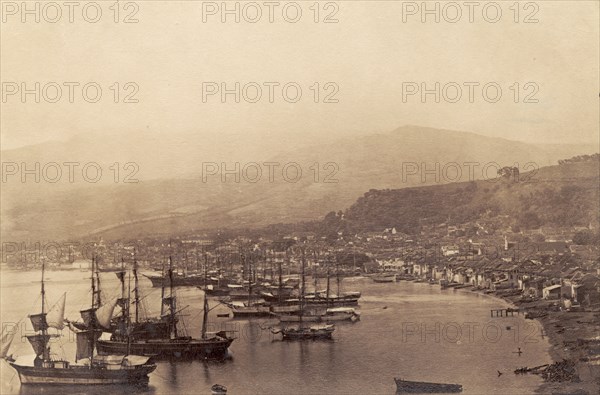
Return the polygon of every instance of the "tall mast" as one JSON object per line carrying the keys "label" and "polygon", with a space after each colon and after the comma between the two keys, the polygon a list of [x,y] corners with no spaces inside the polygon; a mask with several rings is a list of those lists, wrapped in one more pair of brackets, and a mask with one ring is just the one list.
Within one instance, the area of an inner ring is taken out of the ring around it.
{"label": "tall mast", "polygon": [[122,256],[121,258],[121,267],[122,277],[120,277],[121,283],[121,298],[124,299],[125,297],[125,290],[124,273],[125,273],[124,268],[124,260]]}
{"label": "tall mast", "polygon": [[101,293],[99,269],[98,258],[96,255],[95,263],[95,267],[96,287],[97,296],[96,299],[96,306],[99,308],[101,305]]}
{"label": "tall mast", "polygon": [[329,308],[330,298],[330,269],[328,265],[327,270],[327,282],[326,297],[327,305]]}
{"label": "tall mast", "polygon": [[170,287],[169,292],[170,292],[169,303],[170,322],[172,326],[173,333],[175,338],[177,337],[177,326],[175,321],[176,317],[175,318],[176,310],[176,303],[174,297],[173,280],[172,258],[169,254],[169,268],[168,270]]}
{"label": "tall mast", "polygon": [[162,264],[162,268],[161,272],[162,276],[161,285],[161,305],[160,310],[161,308],[160,316],[162,317],[164,314],[164,307],[165,287],[165,275],[166,275],[165,271],[164,256],[163,257]]}
{"label": "tall mast", "polygon": [[248,260],[248,306],[252,305],[251,304],[252,294],[252,281],[253,283],[252,274],[252,264],[251,266],[252,261],[252,257],[250,256]]}
{"label": "tall mast", "polygon": [[302,325],[302,319],[304,312],[305,287],[305,251],[304,247],[302,247],[301,272],[301,285],[300,306],[300,313],[299,317],[300,325]]}
{"label": "tall mast", "polygon": [[92,255],[91,276],[92,306],[92,313],[94,318],[92,319],[90,339],[91,343],[90,364],[90,370],[93,365],[93,356],[95,345],[96,320],[95,315],[95,308],[94,310],[96,295],[96,289],[94,277],[94,267],[95,257]]}
{"label": "tall mast", "polygon": [[[129,299],[131,295],[131,273],[129,273],[128,278],[128,294],[126,306],[126,322],[127,328],[126,326],[127,340],[127,355],[130,355],[131,349],[131,317],[129,311]],[[124,277],[123,279],[123,290],[124,288]]]}
{"label": "tall mast", "polygon": [[278,263],[279,280],[278,287],[278,294],[279,304],[281,304],[282,300],[282,285],[283,287],[282,280],[282,263],[280,260]]}
{"label": "tall mast", "polygon": [[315,298],[317,294],[318,284],[317,268],[316,264],[317,260],[315,259],[313,262],[313,272],[314,280],[313,278],[314,284],[314,288]]}
{"label": "tall mast", "polygon": [[[42,258],[42,266],[41,289],[41,310],[42,316],[45,323],[45,286],[44,282],[45,268],[45,264]],[[49,352],[47,344],[47,325],[44,324],[42,327],[42,333],[43,351],[42,355],[43,361],[47,361],[49,358]]]}
{"label": "tall mast", "polygon": [[[203,318],[202,325],[201,338],[204,339],[206,338],[207,325],[208,313],[208,304],[206,292],[206,288],[205,286],[204,295],[204,301]],[[206,285],[207,283],[207,267],[205,263],[204,270],[204,279]]]}
{"label": "tall mast", "polygon": [[133,276],[134,274],[134,291],[135,313],[135,323],[137,324],[139,321],[139,303],[140,301],[139,296],[137,268],[137,262],[136,253],[134,249]]}
{"label": "tall mast", "polygon": [[339,268],[339,264],[337,260],[337,259],[333,258],[335,259],[336,271],[337,292],[337,296],[339,299],[340,293],[340,281]]}

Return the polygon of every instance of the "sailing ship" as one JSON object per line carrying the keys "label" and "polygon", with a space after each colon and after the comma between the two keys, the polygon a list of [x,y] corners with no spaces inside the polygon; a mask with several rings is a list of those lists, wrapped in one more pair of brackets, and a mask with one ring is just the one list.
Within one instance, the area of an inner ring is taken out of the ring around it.
{"label": "sailing ship", "polygon": [[[204,297],[203,316],[201,338],[195,338],[180,335],[177,326],[178,320],[177,299],[174,291],[172,261],[170,256],[168,273],[170,294],[162,297],[161,316],[170,328],[165,336],[159,337],[131,336],[127,340],[120,333],[114,333],[109,340],[98,340],[97,346],[100,354],[123,354],[128,348],[137,354],[146,355],[153,355],[157,357],[168,358],[174,357],[183,358],[224,359],[228,354],[228,349],[234,339],[225,331],[213,333],[207,332],[207,327],[209,307],[206,293]],[[127,297],[125,305],[130,305]],[[164,312],[165,305],[168,311]]]}
{"label": "sailing ship", "polygon": [[[17,371],[22,384],[62,385],[67,384],[127,384],[144,385],[148,383],[149,379],[148,375],[156,369],[156,364],[148,357],[136,355],[131,355],[127,352],[120,356],[111,355],[99,356],[94,355],[95,341],[101,332],[91,325],[89,330],[77,331],[77,341],[76,362],[72,363],[57,356],[50,351],[50,339],[60,335],[48,333],[50,328],[61,330],[64,326],[64,309],[65,295],[59,300],[58,307],[46,311],[44,276],[44,264],[42,263],[41,300],[41,313],[30,315],[29,318],[36,334],[26,336],[35,352],[35,356],[25,356],[15,359],[11,356],[7,358],[6,354],[10,345],[10,340],[3,344],[0,357],[6,358],[11,366]],[[92,295],[96,294],[92,288]]]}
{"label": "sailing ship", "polygon": [[[251,258],[248,261],[248,277],[247,300],[246,302],[229,302],[221,301],[225,304],[232,310],[234,317],[248,317],[267,316],[271,314],[271,310],[269,304],[259,300],[255,300],[253,292],[253,287],[254,285],[252,281],[253,268]],[[245,255],[242,255],[242,262],[246,262]]]}
{"label": "sailing ship", "polygon": [[[98,264],[92,257],[92,282],[94,282],[94,294],[90,308],[79,311],[84,322],[69,322],[70,325],[80,330],[88,330],[92,324],[95,324],[101,329],[106,332],[119,335],[125,339],[129,335],[137,339],[144,338],[148,339],[157,338],[168,336],[170,325],[167,317],[150,318],[140,319],[139,307],[140,303],[137,261],[134,256],[132,273],[134,280],[134,287],[133,291],[135,296],[133,303],[135,307],[134,321],[129,320],[131,327],[127,327],[128,321],[124,314],[129,311],[128,309],[129,299],[125,297],[125,276],[124,263],[122,259],[121,264],[121,269],[115,273],[121,284],[121,298],[117,299],[113,299],[105,302],[102,297]],[[121,316],[113,319],[113,313],[116,306],[121,307]]]}
{"label": "sailing ship", "polygon": [[304,302],[306,289],[305,276],[305,253],[303,248],[302,253],[301,287],[300,299],[299,326],[288,327],[284,327],[279,330],[272,330],[272,334],[281,333],[283,340],[319,340],[321,339],[328,340],[332,339],[332,335],[335,329],[335,326],[330,324],[322,325],[309,325],[307,326],[303,320],[304,312]]}
{"label": "sailing ship", "polygon": [[[284,314],[275,314],[281,322],[299,322],[303,321],[310,322],[323,322],[346,321],[346,320],[354,322],[360,320],[360,313],[355,311],[353,307],[326,307],[334,304],[334,299],[330,294],[330,281],[329,270],[327,270],[327,287],[323,297],[324,299],[325,307],[319,306],[315,303],[312,304],[306,303],[308,297],[304,296],[304,305],[310,307],[310,312],[306,315],[306,308],[302,310],[303,314],[298,316],[299,311],[280,311]],[[317,277],[314,277],[314,285],[315,291],[318,287],[318,282]],[[316,298],[324,292],[315,292]],[[338,291],[339,289],[339,280],[338,282]]]}

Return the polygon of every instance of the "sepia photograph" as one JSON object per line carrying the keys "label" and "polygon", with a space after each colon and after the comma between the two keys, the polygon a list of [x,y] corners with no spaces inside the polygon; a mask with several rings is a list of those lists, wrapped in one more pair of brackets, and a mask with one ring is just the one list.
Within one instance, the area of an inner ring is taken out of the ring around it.
{"label": "sepia photograph", "polygon": [[353,395],[357,394],[592,395],[600,394],[600,0],[417,0],[82,0],[0,0],[0,395]]}

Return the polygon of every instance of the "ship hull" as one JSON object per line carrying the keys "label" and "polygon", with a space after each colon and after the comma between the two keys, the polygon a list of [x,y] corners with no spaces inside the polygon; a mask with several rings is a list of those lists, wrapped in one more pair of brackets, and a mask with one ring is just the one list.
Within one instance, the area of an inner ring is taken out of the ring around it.
{"label": "ship hull", "polygon": [[[220,359],[225,359],[228,354],[228,349],[234,339],[203,340],[197,339],[190,340],[161,340],[138,342],[132,342],[130,345],[130,352],[138,355],[153,356],[159,358]],[[99,340],[96,344],[99,354],[105,355],[114,354],[123,354],[127,353],[127,342]]]}
{"label": "ship hull", "polygon": [[28,385],[98,385],[117,384],[144,385],[148,384],[149,379],[148,375],[157,367],[154,364],[130,369],[121,369],[115,370],[94,368],[93,370],[86,366],[71,366],[67,368],[45,368],[29,366],[24,366],[11,363],[11,365],[18,372],[21,383]]}
{"label": "ship hull", "polygon": [[316,340],[332,340],[333,330],[327,329],[320,329],[318,330],[284,330],[282,333],[282,339],[288,341]]}
{"label": "ship hull", "polygon": [[[204,286],[205,284],[204,277],[200,276],[189,276],[185,277],[174,277],[173,279],[172,286],[176,287],[179,286]],[[171,285],[168,278],[163,277],[159,276],[144,276],[151,281],[153,287],[161,287],[164,285],[166,287]]]}
{"label": "ship hull", "polygon": [[397,393],[455,393],[462,392],[462,385],[456,384],[451,384],[433,383],[412,381],[408,381],[395,378],[395,380],[397,387]]}

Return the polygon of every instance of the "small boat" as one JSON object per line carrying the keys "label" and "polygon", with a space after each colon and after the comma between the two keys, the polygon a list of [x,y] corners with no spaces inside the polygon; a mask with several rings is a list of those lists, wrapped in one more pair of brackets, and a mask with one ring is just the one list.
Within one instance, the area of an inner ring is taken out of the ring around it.
{"label": "small boat", "polygon": [[383,275],[381,276],[376,276],[372,277],[372,280],[377,283],[388,283],[395,282],[396,280],[396,275]]}
{"label": "small boat", "polygon": [[458,384],[449,384],[435,383],[403,380],[399,378],[394,378],[397,388],[397,393],[455,393],[462,392],[462,385]]}
{"label": "small boat", "polygon": [[341,321],[349,320],[353,322],[360,320],[360,313],[353,308],[347,307],[339,307],[335,308],[331,308],[327,309],[325,314],[321,319],[326,322]]}
{"label": "small boat", "polygon": [[216,395],[224,395],[227,393],[227,389],[225,386],[218,384],[213,384],[215,385],[211,386],[211,394]]}
{"label": "small boat", "polygon": [[280,331],[282,334],[283,340],[332,340],[332,335],[335,329],[334,325],[321,325],[305,326],[301,325],[296,328],[292,327],[284,328]]}

